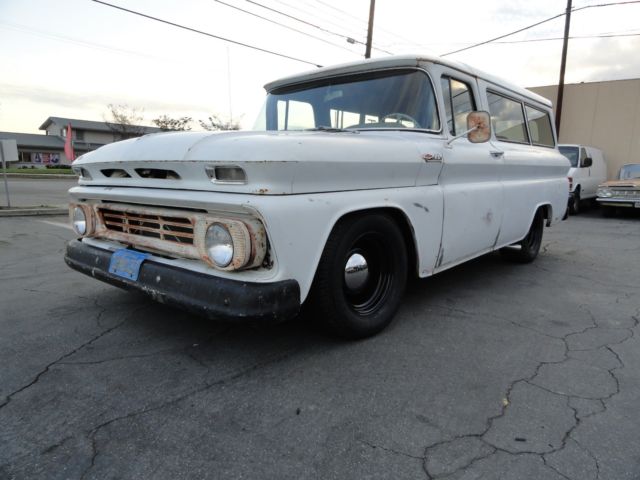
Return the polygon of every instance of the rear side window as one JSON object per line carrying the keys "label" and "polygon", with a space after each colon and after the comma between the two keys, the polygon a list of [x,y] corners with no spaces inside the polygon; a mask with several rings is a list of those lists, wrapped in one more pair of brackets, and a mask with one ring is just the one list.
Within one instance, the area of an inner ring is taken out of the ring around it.
{"label": "rear side window", "polygon": [[475,103],[471,89],[467,83],[449,77],[443,76],[441,79],[441,83],[444,99],[446,119],[448,128],[450,133],[455,136],[467,130],[466,125],[466,118],[468,113],[475,110]]}
{"label": "rear side window", "polygon": [[532,143],[536,145],[552,147],[555,145],[550,117],[548,113],[527,105],[525,107],[529,131]]}
{"label": "rear side window", "polygon": [[503,141],[521,143],[529,143],[529,140],[525,124],[525,120],[522,103],[492,92],[487,92],[487,96],[492,121],[492,125],[497,139]]}

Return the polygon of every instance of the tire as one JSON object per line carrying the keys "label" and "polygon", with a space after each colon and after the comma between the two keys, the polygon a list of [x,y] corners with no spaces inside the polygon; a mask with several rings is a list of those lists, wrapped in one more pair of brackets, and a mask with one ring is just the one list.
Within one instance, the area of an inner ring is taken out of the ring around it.
{"label": "tire", "polygon": [[396,223],[390,216],[382,214],[369,214],[358,217],[349,217],[340,221],[334,228],[325,246],[313,283],[308,302],[308,310],[332,333],[347,339],[361,339],[374,335],[382,330],[390,323],[399,307],[406,286],[408,269],[407,251],[402,233]]}
{"label": "tire", "polygon": [[525,238],[517,243],[521,247],[518,249],[514,249],[507,247],[500,250],[501,253],[510,260],[520,263],[530,263],[534,261],[538,255],[542,242],[544,226],[544,218],[542,209],[538,209],[535,215],[529,230]]}
{"label": "tire", "polygon": [[580,212],[580,204],[581,200],[580,193],[580,189],[578,188],[574,191],[573,201],[570,206],[570,213],[573,215],[578,215]]}

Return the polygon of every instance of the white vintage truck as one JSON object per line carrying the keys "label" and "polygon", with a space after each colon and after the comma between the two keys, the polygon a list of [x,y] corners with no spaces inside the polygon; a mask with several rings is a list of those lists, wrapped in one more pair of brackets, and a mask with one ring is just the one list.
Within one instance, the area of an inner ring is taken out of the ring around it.
{"label": "white vintage truck", "polygon": [[80,183],[71,189],[70,220],[79,238],[68,243],[65,260],[75,270],[118,286],[145,292],[155,299],[212,318],[224,320],[284,320],[296,316],[303,304],[335,333],[353,339],[375,334],[389,324],[401,303],[408,275],[427,277],[499,248],[512,258],[526,263],[538,256],[544,227],[563,219],[567,205],[569,161],[557,151],[550,101],[533,93],[462,64],[430,56],[397,56],[323,68],[268,83],[265,105],[253,131],[216,133],[184,132],[155,134],[107,145],[78,159],[74,164]]}

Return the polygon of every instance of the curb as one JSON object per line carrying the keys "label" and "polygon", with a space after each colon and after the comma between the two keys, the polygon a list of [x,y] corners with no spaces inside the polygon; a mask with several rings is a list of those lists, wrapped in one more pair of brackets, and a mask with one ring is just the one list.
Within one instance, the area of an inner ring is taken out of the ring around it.
{"label": "curb", "polygon": [[[7,173],[7,178],[19,178],[36,179],[40,178],[45,179],[62,179],[77,180],[79,176],[72,174],[32,174],[24,173],[26,174],[18,173]],[[0,169],[0,175],[2,172]]]}
{"label": "curb", "polygon": [[47,208],[33,207],[29,208],[21,207],[23,208],[0,209],[0,217],[36,216],[57,215],[68,215],[68,208],[53,207]]}

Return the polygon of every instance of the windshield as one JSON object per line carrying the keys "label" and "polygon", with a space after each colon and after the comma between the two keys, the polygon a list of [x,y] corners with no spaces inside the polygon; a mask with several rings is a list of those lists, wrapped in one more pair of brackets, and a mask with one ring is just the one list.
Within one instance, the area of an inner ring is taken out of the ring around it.
{"label": "windshield", "polygon": [[622,167],[620,171],[619,178],[621,180],[640,178],[640,164],[629,164],[631,165],[626,165]]}
{"label": "windshield", "polygon": [[578,163],[579,155],[579,151],[578,147],[559,146],[560,153],[564,155],[570,162],[572,167],[577,167]]}
{"label": "windshield", "polygon": [[253,129],[259,130],[298,130],[322,128],[347,129],[417,129],[433,131],[440,131],[440,126],[433,89],[428,77],[424,72],[410,70],[404,71],[380,72],[356,76],[325,79],[302,86],[290,87],[274,91],[267,96],[266,103]]}

